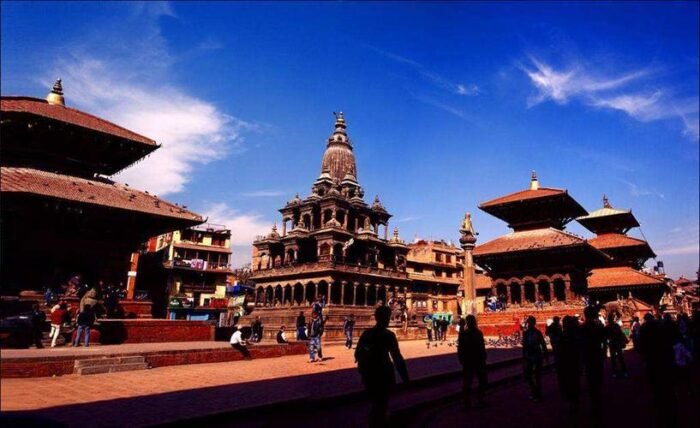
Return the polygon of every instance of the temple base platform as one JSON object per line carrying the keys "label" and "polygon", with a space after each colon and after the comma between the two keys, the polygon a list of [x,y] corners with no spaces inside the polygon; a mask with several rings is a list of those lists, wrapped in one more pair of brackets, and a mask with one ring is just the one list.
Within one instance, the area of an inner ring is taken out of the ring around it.
{"label": "temple base platform", "polygon": [[[242,360],[244,356],[225,342],[180,342],[178,343],[150,343],[81,347],[64,347],[37,349],[21,349],[15,350],[1,349],[0,354],[0,378],[48,377],[73,374],[76,360],[137,356],[143,357],[150,368],[179,365],[225,362]],[[291,342],[287,344],[255,344],[248,347],[253,359],[281,357],[287,355],[300,355],[308,352],[307,342]]]}
{"label": "temple base platform", "polygon": [[[263,323],[263,339],[274,339],[280,326],[284,325],[287,333],[287,338],[294,338],[296,333],[296,319],[302,311],[308,324],[311,319],[311,308],[307,306],[295,306],[291,307],[256,307],[251,314],[242,317],[239,321],[239,325],[245,328],[250,326],[258,315]],[[343,325],[345,318],[350,315],[354,315],[355,325],[353,335],[356,340],[363,331],[375,325],[374,314],[376,308],[372,307],[343,305],[330,305],[323,308],[323,314],[327,320],[325,325],[323,341],[340,341],[345,340]],[[425,339],[425,326],[422,320],[414,320],[409,322],[406,328],[398,321],[392,321],[390,328],[396,335],[399,340]]]}
{"label": "temple base platform", "polygon": [[534,316],[537,321],[537,327],[544,331],[548,319],[552,319],[556,316],[562,318],[567,315],[572,316],[578,315],[583,316],[584,307],[581,305],[562,305],[560,306],[546,306],[542,309],[538,309],[533,307],[527,308],[510,308],[503,311],[491,312],[485,312],[477,314],[477,318],[479,327],[485,336],[490,336],[509,335],[521,331],[519,326],[525,317]]}

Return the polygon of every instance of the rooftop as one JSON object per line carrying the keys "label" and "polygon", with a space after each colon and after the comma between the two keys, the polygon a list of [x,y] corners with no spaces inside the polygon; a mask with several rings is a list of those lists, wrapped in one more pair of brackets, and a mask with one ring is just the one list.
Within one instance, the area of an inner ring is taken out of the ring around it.
{"label": "rooftop", "polygon": [[22,193],[39,195],[88,204],[146,213],[159,216],[188,220],[194,223],[199,223],[204,220],[201,216],[155,196],[106,179],[86,179],[27,168],[2,167],[0,177],[0,191],[4,193]]}
{"label": "rooftop", "polygon": [[0,110],[4,113],[23,113],[42,117],[74,125],[148,145],[157,147],[157,143],[153,140],[129,130],[103,119],[73,108],[55,104],[49,104],[46,100],[30,97],[5,96],[0,99]]}
{"label": "rooftop", "polygon": [[553,228],[546,228],[540,229],[521,231],[516,231],[492,240],[480,245],[476,246],[473,253],[475,256],[480,255],[495,254],[507,252],[528,251],[570,246],[585,245],[587,240],[576,235]]}
{"label": "rooftop", "polygon": [[612,267],[608,268],[593,269],[588,279],[588,288],[590,289],[620,286],[664,286],[665,282],[660,278],[654,276],[634,269],[629,267]]}

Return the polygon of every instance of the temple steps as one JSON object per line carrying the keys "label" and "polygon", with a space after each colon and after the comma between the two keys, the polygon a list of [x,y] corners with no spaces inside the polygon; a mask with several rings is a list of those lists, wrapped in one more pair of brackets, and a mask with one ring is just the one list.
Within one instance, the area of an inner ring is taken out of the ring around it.
{"label": "temple steps", "polygon": [[81,375],[86,375],[128,371],[148,369],[148,364],[143,356],[127,356],[123,357],[107,357],[92,359],[75,360],[74,374]]}

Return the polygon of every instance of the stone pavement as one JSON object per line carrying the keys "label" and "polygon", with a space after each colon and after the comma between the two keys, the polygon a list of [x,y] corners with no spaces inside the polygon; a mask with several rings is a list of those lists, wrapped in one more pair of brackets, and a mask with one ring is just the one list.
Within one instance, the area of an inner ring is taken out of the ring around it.
{"label": "stone pavement", "polygon": [[[303,399],[311,393],[323,396],[341,395],[361,389],[352,351],[336,344],[324,348],[324,362],[310,364],[306,355],[235,362],[165,367],[144,371],[126,372],[87,376],[64,376],[55,378],[3,379],[0,397],[0,408],[3,412],[20,411],[35,417],[46,418],[72,426],[143,426],[294,399]],[[400,343],[412,377],[417,378],[459,369],[455,347],[446,345],[427,349],[424,341],[406,341]],[[518,350],[493,349],[489,353],[490,362],[520,355]]]}

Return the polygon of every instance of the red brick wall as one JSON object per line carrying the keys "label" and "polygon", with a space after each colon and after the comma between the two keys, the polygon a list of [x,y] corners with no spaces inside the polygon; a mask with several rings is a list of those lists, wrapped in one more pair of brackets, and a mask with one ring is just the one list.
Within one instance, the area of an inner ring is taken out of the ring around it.
{"label": "red brick wall", "polygon": [[102,334],[101,343],[106,344],[135,343],[178,342],[201,341],[214,341],[214,324],[204,321],[158,320],[137,319],[135,320],[100,320],[99,330]]}

